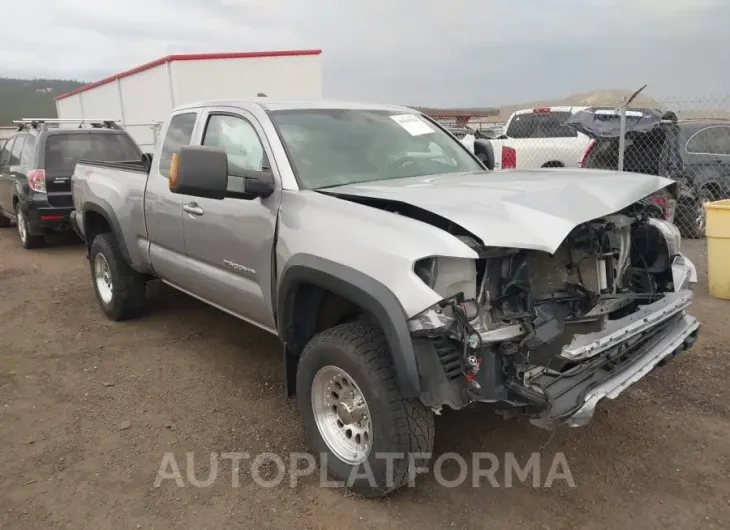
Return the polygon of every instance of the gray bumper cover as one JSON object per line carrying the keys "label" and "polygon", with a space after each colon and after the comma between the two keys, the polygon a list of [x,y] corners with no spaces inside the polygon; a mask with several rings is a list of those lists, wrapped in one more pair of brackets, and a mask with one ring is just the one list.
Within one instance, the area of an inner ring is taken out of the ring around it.
{"label": "gray bumper cover", "polygon": [[[533,388],[539,388],[549,399],[549,407],[541,417],[533,419],[532,423],[540,427],[549,428],[559,425],[577,427],[587,425],[593,417],[597,404],[605,398],[614,399],[658,365],[693,345],[698,335],[699,323],[695,318],[685,313],[684,309],[691,301],[692,291],[681,291],[666,297],[659,302],[646,306],[641,319],[636,320],[635,315],[614,322],[615,326],[591,335],[591,342],[582,341],[581,346],[591,350],[595,355],[564,374],[556,374],[545,371],[531,379],[530,383]],[[623,328],[625,332],[622,340],[616,340],[616,331]],[[633,351],[622,358],[621,348]],[[628,346],[632,339],[638,341],[636,346]],[[644,338],[638,337],[643,332]]]}

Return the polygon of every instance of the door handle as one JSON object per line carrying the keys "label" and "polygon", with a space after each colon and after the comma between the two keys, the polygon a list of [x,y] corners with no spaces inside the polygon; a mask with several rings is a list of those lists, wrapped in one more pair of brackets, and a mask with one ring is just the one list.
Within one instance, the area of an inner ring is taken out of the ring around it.
{"label": "door handle", "polygon": [[184,205],[183,208],[184,211],[191,215],[197,216],[201,216],[204,214],[204,210],[200,207],[195,202],[191,202]]}

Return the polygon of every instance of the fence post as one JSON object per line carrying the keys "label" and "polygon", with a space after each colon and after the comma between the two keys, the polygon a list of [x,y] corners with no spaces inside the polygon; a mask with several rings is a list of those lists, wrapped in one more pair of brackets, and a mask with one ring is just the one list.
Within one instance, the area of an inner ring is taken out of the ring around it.
{"label": "fence post", "polygon": [[626,102],[621,105],[620,109],[620,132],[619,141],[618,164],[618,171],[624,171],[624,164],[626,133],[626,115],[628,107],[633,101],[648,85],[645,85],[631,95]]}
{"label": "fence post", "polygon": [[620,132],[619,141],[618,164],[618,171],[623,172],[624,170],[625,141],[626,127],[626,118],[627,104],[623,104],[620,108]]}

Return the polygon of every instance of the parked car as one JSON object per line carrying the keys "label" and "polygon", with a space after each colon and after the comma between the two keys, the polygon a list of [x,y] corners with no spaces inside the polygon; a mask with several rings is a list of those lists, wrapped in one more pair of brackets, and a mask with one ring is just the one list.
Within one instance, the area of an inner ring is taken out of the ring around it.
{"label": "parked car", "polygon": [[73,226],[87,243],[92,285],[101,309],[112,321],[135,317],[145,309],[145,282],[155,278],[281,338],[286,390],[296,398],[314,452],[331,476],[367,496],[383,495],[406,483],[412,463],[425,464],[433,448],[435,413],[481,403],[547,428],[586,425],[602,399],[612,398],[695,342],[700,324],[687,313],[697,272],[682,252],[679,232],[671,223],[648,216],[641,198],[675,184],[661,177],[613,172],[558,169],[512,173],[511,178],[484,170],[477,158],[434,120],[405,107],[320,101],[297,103],[262,100],[206,101],[172,111],[151,165],[80,161],[73,174]]}
{"label": "parked car", "polygon": [[81,120],[20,120],[17,133],[8,140],[0,153],[0,227],[9,227],[14,220],[23,247],[29,249],[45,245],[45,236],[50,233],[69,230],[69,216],[73,208],[71,188],[71,175],[78,159],[84,157],[91,157],[98,160],[140,160],[141,151],[127,133],[112,122],[90,124],[92,128],[50,128],[51,124],[78,122],[81,126]]}
{"label": "parked car", "polygon": [[571,115],[585,107],[541,107],[521,110],[514,112],[507,122],[504,136],[490,141],[495,157],[495,169],[526,169],[556,167],[576,168],[585,149],[590,142],[589,137],[564,124]]}
{"label": "parked car", "polygon": [[[706,204],[711,201],[730,198],[730,121],[710,119],[680,120],[673,114],[667,114],[651,109],[631,109],[629,118],[624,164],[625,171],[665,176],[679,182],[681,191],[674,214],[674,221],[685,238],[702,238],[705,234]],[[596,137],[586,150],[581,166],[586,168],[614,170],[618,168],[619,133],[616,126]],[[642,125],[637,129],[632,120],[642,120]],[[580,116],[576,115],[575,120],[580,122]],[[596,109],[585,111],[595,113]],[[648,116],[655,116],[650,122]],[[613,120],[617,121],[618,117],[614,115]]]}

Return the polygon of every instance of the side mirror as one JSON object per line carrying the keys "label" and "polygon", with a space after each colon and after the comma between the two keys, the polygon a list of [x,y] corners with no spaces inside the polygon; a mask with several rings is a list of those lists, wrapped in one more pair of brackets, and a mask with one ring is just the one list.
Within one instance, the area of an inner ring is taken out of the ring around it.
{"label": "side mirror", "polygon": [[221,200],[225,198],[228,185],[228,163],[227,156],[224,150],[220,148],[205,146],[182,146],[179,154],[173,154],[173,159],[171,163],[169,178],[169,189],[174,193]]}

